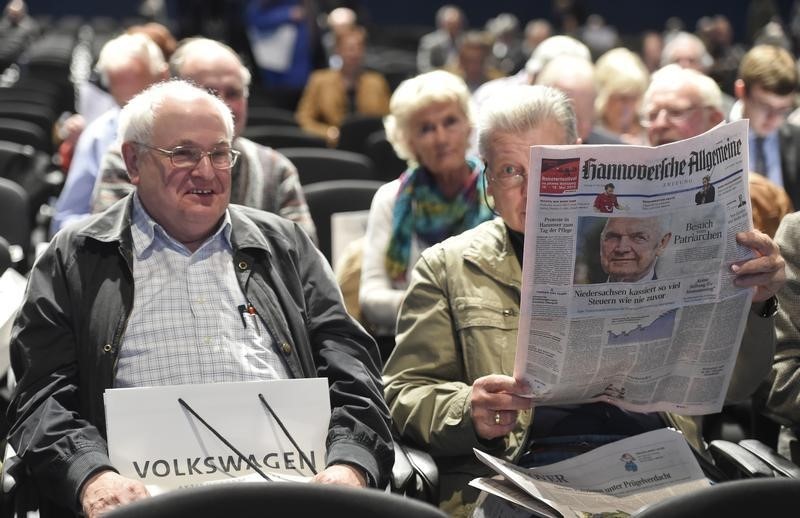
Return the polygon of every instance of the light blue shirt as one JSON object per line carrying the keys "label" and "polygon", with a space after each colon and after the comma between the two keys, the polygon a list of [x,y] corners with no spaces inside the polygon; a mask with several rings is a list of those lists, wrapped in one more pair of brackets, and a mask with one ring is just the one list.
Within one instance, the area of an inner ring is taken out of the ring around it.
{"label": "light blue shirt", "polygon": [[[783,188],[783,181],[780,154],[780,147],[778,131],[775,131],[764,138],[764,144],[766,171],[757,171],[779,186]],[[751,171],[756,171],[756,162],[757,156],[756,139],[757,135],[752,130],[749,134],[749,165]]]}
{"label": "light blue shirt", "polygon": [[230,216],[227,212],[220,228],[193,253],[171,237],[147,214],[136,194],[133,201],[132,221],[134,301],[121,344],[114,387],[154,386],[278,379],[290,378],[291,374],[281,358],[273,349],[273,341],[262,320],[257,315],[241,314],[239,307],[248,304],[236,277],[233,265]]}
{"label": "light blue shirt", "polygon": [[50,233],[54,234],[68,223],[87,217],[91,212],[90,204],[92,192],[99,172],[101,160],[111,144],[117,140],[117,132],[119,108],[115,107],[103,114],[88,125],[81,134],[78,140],[65,184],[56,204],[55,213],[51,222]]}

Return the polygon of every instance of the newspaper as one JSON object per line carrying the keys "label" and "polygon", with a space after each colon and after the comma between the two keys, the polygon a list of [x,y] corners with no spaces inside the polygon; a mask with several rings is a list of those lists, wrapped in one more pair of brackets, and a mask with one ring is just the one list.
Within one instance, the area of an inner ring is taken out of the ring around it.
{"label": "newspaper", "polygon": [[747,120],[719,126],[698,137],[654,148],[631,146],[533,146],[528,190],[520,323],[514,376],[531,384],[534,403],[563,404],[603,401],[637,412],[667,411],[688,415],[720,412],[733,370],[753,294],[752,290],[733,286],[730,266],[753,256],[753,251],[736,243],[735,233],[753,229],[747,177]]}
{"label": "newspaper", "polygon": [[665,428],[634,436],[599,447],[589,452],[567,460],[541,467],[526,469],[474,449],[479,459],[502,476],[501,480],[485,478],[473,480],[471,485],[512,502],[527,509],[535,515],[549,518],[594,516],[600,513],[609,513],[617,518],[627,516],[644,507],[675,495],[710,486],[682,434],[672,429]]}

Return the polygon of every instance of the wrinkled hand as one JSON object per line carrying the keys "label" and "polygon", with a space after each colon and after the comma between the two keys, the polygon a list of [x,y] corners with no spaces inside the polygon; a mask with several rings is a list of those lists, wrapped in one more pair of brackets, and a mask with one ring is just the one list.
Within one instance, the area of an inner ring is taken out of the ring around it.
{"label": "wrinkled hand", "polygon": [[364,473],[358,468],[345,464],[333,464],[315,476],[312,481],[324,484],[335,484],[362,488],[367,486],[367,482]]}
{"label": "wrinkled hand", "polygon": [[777,244],[767,235],[757,230],[738,233],[736,237],[738,243],[755,251],[756,257],[743,262],[732,264],[731,269],[735,276],[733,281],[736,286],[745,287],[756,287],[753,302],[760,302],[766,300],[772,296],[782,287],[786,280],[785,269],[785,262],[780,253]]}
{"label": "wrinkled hand", "polygon": [[117,507],[149,496],[149,492],[141,482],[126,478],[113,471],[107,470],[95,474],[87,480],[82,489],[80,498],[84,514],[89,518],[95,518]]}
{"label": "wrinkled hand", "polygon": [[531,408],[532,399],[516,395],[529,393],[530,391],[526,384],[506,375],[489,375],[477,379],[473,384],[470,399],[472,419],[476,434],[481,438],[488,439],[504,436],[514,429],[519,411]]}

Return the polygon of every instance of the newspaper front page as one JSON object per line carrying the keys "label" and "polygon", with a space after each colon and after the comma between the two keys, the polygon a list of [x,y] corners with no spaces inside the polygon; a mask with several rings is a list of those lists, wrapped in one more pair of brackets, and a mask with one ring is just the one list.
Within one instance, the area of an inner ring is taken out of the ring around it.
{"label": "newspaper front page", "polygon": [[736,243],[735,234],[753,228],[748,186],[747,120],[719,126],[700,136],[655,148],[632,146],[533,146],[528,191],[520,324],[514,377],[529,381],[535,404],[565,404],[603,401],[637,412],[666,411],[689,415],[719,412],[724,402],[752,298],[752,290],[734,287],[730,265],[752,257],[754,252]]}
{"label": "newspaper front page", "polygon": [[485,478],[474,480],[471,485],[524,507],[537,516],[552,517],[593,516],[603,512],[615,516],[627,516],[647,505],[655,503],[675,495],[710,486],[682,434],[674,430],[665,428],[634,436],[599,447],[591,451],[564,461],[537,468],[523,468],[477,450],[475,452],[479,459],[502,476],[501,480]]}

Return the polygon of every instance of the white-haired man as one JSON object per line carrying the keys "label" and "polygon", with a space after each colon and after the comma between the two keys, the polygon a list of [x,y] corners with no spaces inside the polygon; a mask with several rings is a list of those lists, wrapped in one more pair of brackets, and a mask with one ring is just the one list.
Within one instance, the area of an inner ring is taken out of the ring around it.
{"label": "white-haired man", "polygon": [[[110,463],[105,436],[103,390],[113,387],[133,387],[327,376],[332,410],[324,469],[315,478],[318,482],[377,487],[384,485],[393,460],[388,412],[380,393],[377,349],[371,338],[345,311],[334,277],[308,236],[295,225],[273,214],[230,204],[231,170],[240,155],[232,146],[234,123],[226,104],[203,89],[179,80],[156,84],[131,100],[120,114],[120,137],[125,162],[136,190],[124,200],[84,223],[73,225],[58,234],[34,266],[13,333],[12,364],[19,379],[9,410],[11,429],[9,440],[39,488],[46,488],[41,505],[71,516],[81,510],[90,518],[148,495],[143,483],[120,476]],[[242,326],[238,306],[257,308],[258,332]]]}
{"label": "white-haired man", "polygon": [[[231,171],[231,202],[272,212],[298,223],[314,240],[317,232],[306,203],[296,168],[286,157],[273,149],[256,143],[241,136],[246,125],[248,106],[248,94],[251,77],[249,70],[242,64],[238,56],[230,47],[214,40],[202,38],[193,38],[182,43],[170,59],[170,68],[173,76],[189,80],[211,91],[220,97],[232,112],[234,119],[234,131],[233,148],[242,154]],[[95,213],[106,209],[133,189],[118,146],[111,146],[101,164],[101,171],[92,196],[91,211]]]}
{"label": "white-haired man", "polygon": [[168,77],[168,68],[161,51],[153,41],[141,34],[124,34],[107,42],[101,50],[96,67],[100,74],[102,83],[107,87],[117,105],[94,120],[85,128],[78,140],[64,187],[57,201],[50,229],[52,235],[70,222],[84,218],[90,214],[90,197],[100,169],[101,160],[108,148],[116,140],[119,109],[135,95],[150,85]]}

